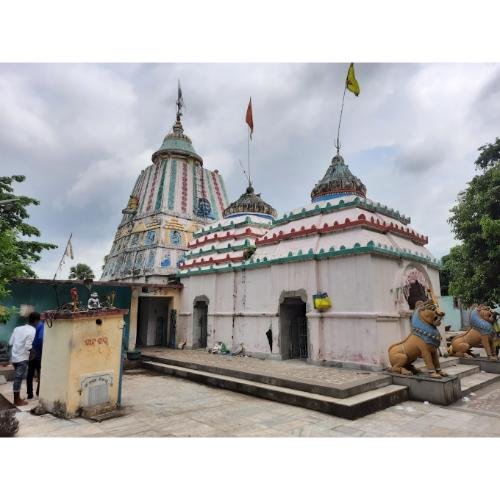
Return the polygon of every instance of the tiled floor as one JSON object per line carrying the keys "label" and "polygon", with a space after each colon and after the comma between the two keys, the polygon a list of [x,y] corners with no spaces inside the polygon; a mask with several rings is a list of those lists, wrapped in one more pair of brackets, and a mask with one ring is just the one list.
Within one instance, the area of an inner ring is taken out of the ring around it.
{"label": "tiled floor", "polygon": [[[460,401],[448,407],[443,407],[411,401],[384,410],[355,421],[351,421],[305,409],[206,386],[176,378],[153,374],[142,370],[126,371],[123,383],[123,402],[126,415],[99,423],[90,422],[84,419],[62,420],[49,415],[33,416],[28,411],[36,402],[17,413],[20,424],[19,436],[75,437],[82,436],[135,436],[139,437],[156,436],[216,436],[220,437],[239,436],[265,437],[274,436],[340,437],[355,436],[365,437],[408,436],[492,436],[500,437],[500,381],[469,396],[470,401]],[[11,382],[0,386],[0,393],[11,399]]]}

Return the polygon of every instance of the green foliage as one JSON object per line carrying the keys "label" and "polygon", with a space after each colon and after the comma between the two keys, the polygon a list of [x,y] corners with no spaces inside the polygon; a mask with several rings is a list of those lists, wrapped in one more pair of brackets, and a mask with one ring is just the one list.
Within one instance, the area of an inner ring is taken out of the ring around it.
{"label": "green foliage", "polygon": [[466,306],[475,303],[487,303],[491,305],[498,303],[500,294],[500,139],[497,138],[495,143],[479,147],[480,155],[474,164],[484,172],[475,176],[464,191],[459,193],[457,205],[451,210],[452,215],[449,220],[456,238],[463,243],[451,249],[450,254],[444,259],[443,272],[446,286],[446,274],[449,278],[449,294],[460,297]]}
{"label": "green foliage", "polygon": [[35,227],[26,223],[25,219],[29,218],[27,207],[31,205],[38,205],[39,201],[29,197],[14,195],[13,182],[23,182],[26,177],[17,175],[10,177],[0,177],[0,299],[8,295],[8,283],[15,277],[37,277],[31,268],[32,264],[40,259],[40,253],[44,250],[57,248],[56,245],[34,241],[27,241],[22,237],[40,236],[40,231]]}
{"label": "green foliage", "polygon": [[476,167],[483,170],[486,170],[496,165],[498,166],[500,159],[500,138],[496,138],[495,143],[489,143],[477,149],[481,152],[478,158],[475,162]]}
{"label": "green foliage", "polygon": [[440,286],[441,296],[445,296],[449,295],[449,284],[451,277],[451,270],[449,269],[450,261],[450,257],[451,256],[447,255],[442,257],[441,262],[442,267],[439,273],[440,277]]}
{"label": "green foliage", "polygon": [[70,269],[69,279],[76,279],[81,280],[90,279],[94,279],[94,274],[92,269],[87,264],[79,263],[72,267]]}
{"label": "green foliage", "polygon": [[18,312],[18,309],[14,307],[7,307],[0,304],[0,324],[4,324],[8,322],[12,316]]}

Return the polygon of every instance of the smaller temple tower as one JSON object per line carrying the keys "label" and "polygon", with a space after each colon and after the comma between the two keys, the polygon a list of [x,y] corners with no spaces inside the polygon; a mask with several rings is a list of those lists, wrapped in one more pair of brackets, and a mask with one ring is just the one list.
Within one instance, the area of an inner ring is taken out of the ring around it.
{"label": "smaller temple tower", "polygon": [[175,274],[183,261],[185,252],[194,232],[210,221],[220,219],[227,204],[227,197],[223,179],[217,170],[211,171],[203,167],[203,160],[194,149],[191,139],[185,134],[181,121],[183,104],[182,94],[179,86],[176,120],[171,130],[164,139],[160,147],[152,156],[152,164],[142,171],[137,179],[117,230],[110,253],[106,257],[102,276],[103,280],[122,280],[162,284],[167,283],[169,275]]}
{"label": "smaller temple tower", "polygon": [[276,210],[262,199],[260,194],[256,194],[250,181],[247,189],[237,200],[229,205],[224,211],[224,218],[216,224],[204,226],[200,231],[193,234],[193,240],[188,243],[188,251],[185,255],[185,261],[180,264],[179,269],[180,276],[206,272],[212,272],[215,268],[220,269],[230,267],[236,263],[241,263],[248,259],[256,249],[255,240],[265,234],[277,215]]}

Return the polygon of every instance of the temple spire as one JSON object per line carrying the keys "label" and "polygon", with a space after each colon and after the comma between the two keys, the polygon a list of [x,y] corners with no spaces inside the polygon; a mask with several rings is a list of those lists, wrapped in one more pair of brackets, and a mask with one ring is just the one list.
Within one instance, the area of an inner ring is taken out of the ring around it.
{"label": "temple spire", "polygon": [[181,111],[184,106],[184,103],[182,94],[182,90],[180,84],[180,80],[178,80],[178,97],[176,102],[177,108],[177,113],[176,118],[177,122],[180,122],[180,119],[182,115],[182,111]]}
{"label": "temple spire", "polygon": [[183,134],[183,127],[181,122],[182,110],[185,106],[183,99],[181,86],[180,85],[180,80],[178,80],[178,95],[176,103],[177,109],[176,117],[176,121],[173,127],[173,132],[179,134]]}

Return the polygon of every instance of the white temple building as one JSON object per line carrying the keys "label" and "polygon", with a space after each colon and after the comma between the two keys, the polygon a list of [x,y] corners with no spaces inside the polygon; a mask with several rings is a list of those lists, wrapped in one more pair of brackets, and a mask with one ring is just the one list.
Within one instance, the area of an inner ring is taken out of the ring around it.
{"label": "white temple building", "polygon": [[[246,194],[226,209],[222,220],[205,226],[193,235],[179,273],[183,285],[178,322],[178,336],[191,348],[210,346],[222,340],[231,350],[242,344],[248,354],[277,359],[303,358],[316,363],[379,370],[387,366],[387,347],[408,335],[410,312],[417,299],[424,298],[427,291],[439,295],[439,264],[425,247],[428,240],[409,226],[410,220],[397,211],[367,199],[365,185],[352,174],[338,153],[333,159],[324,177],[312,190],[310,204],[276,218],[275,211],[248,187]],[[332,305],[327,309],[316,309],[314,297],[329,297]]]}

